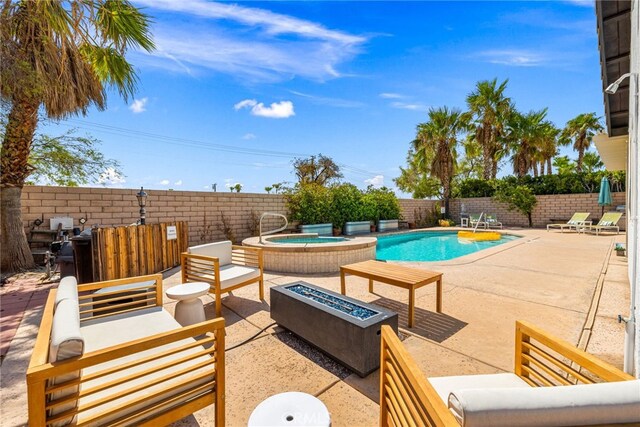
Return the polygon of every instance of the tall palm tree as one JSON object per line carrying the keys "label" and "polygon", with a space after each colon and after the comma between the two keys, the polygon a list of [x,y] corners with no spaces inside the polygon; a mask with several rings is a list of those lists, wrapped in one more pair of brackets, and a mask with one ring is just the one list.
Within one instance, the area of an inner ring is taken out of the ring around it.
{"label": "tall palm tree", "polygon": [[451,184],[456,170],[458,137],[468,126],[468,117],[456,109],[449,110],[446,106],[428,110],[429,121],[418,125],[417,135],[413,147],[417,157],[432,177],[436,178],[441,182],[445,211],[449,216],[449,200],[451,196]]}
{"label": "tall palm tree", "polygon": [[546,122],[544,128],[541,133],[541,137],[537,146],[537,159],[540,165],[540,175],[545,175],[545,165],[546,167],[546,175],[552,175],[552,160],[557,154],[558,150],[560,131],[552,122]]}
{"label": "tall palm tree", "polygon": [[594,113],[583,113],[568,121],[563,131],[563,137],[573,140],[574,144],[573,145],[574,150],[578,152],[578,158],[576,164],[576,172],[582,172],[583,159],[585,151],[589,148],[594,134],[603,130],[603,127],[600,121],[602,119]]}
{"label": "tall palm tree", "polygon": [[472,115],[476,138],[483,151],[483,179],[495,178],[497,173],[497,167],[499,159],[500,147],[503,142],[504,124],[511,108],[511,100],[504,94],[508,81],[508,79],[499,84],[496,77],[492,80],[478,81],[474,91],[468,95],[466,100],[469,111]]}
{"label": "tall palm tree", "polygon": [[508,123],[508,140],[511,147],[514,173],[519,177],[523,177],[531,170],[533,170],[535,164],[537,151],[541,141],[543,140],[546,129],[549,125],[549,121],[545,121],[547,110],[546,108],[539,111],[532,111],[524,114],[513,110]]}
{"label": "tall palm tree", "polygon": [[40,107],[49,118],[62,119],[74,114],[86,113],[91,105],[104,110],[107,87],[114,87],[126,99],[134,94],[137,78],[132,66],[124,57],[129,49],[139,47],[149,51],[154,47],[148,31],[149,18],[125,0],[18,0],[4,1],[0,13],[0,38],[2,42],[2,66],[0,70],[0,96],[10,109],[0,154],[1,237],[0,242],[2,247],[0,265],[3,273],[33,267],[33,261],[25,235],[21,218],[21,196],[26,177],[31,173],[28,162],[32,141],[37,126]]}

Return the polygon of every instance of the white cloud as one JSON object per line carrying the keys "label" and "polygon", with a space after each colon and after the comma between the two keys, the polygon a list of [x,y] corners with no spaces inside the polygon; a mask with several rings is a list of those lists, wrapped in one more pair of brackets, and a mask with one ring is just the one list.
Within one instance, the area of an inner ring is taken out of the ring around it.
{"label": "white cloud", "polygon": [[503,50],[489,50],[477,53],[475,56],[486,62],[510,66],[525,67],[532,67],[544,65],[549,61],[545,54],[523,49],[505,49]]}
{"label": "white cloud", "polygon": [[364,180],[365,184],[374,186],[375,187],[382,187],[384,184],[384,176],[382,175],[377,175],[372,178]]}
{"label": "white cloud", "polygon": [[244,135],[243,135],[242,139],[247,140],[252,140],[256,138],[256,135],[252,133],[248,133]]}
{"label": "white cloud", "polygon": [[389,105],[394,108],[412,110],[412,111],[423,110],[427,110],[428,106],[418,103],[393,102]]}
{"label": "white cloud", "polygon": [[148,97],[145,97],[141,99],[135,99],[129,107],[130,110],[135,114],[141,113],[145,111],[146,111],[146,105],[148,101]]}
{"label": "white cloud", "polygon": [[382,98],[387,99],[399,99],[404,98],[404,96],[396,93],[381,93],[378,95]]}
{"label": "white cloud", "polygon": [[254,7],[248,7],[225,3],[200,0],[137,0],[136,4],[160,11],[198,17],[189,21],[189,26],[180,23],[186,20],[178,16],[170,24],[162,23],[154,25],[154,39],[157,49],[150,53],[141,50],[138,55],[145,59],[136,62],[194,75],[197,68],[218,71],[248,81],[283,81],[298,76],[315,80],[323,80],[342,76],[337,68],[360,53],[362,46],[369,38],[337,30],[329,29],[318,23]]}
{"label": "white cloud", "polygon": [[234,105],[234,109],[237,111],[243,108],[249,108],[252,115],[270,118],[287,118],[295,115],[293,103],[290,101],[284,101],[272,103],[268,108],[262,103],[252,99],[248,99],[239,102]]}
{"label": "white cloud", "polygon": [[165,180],[160,181],[160,185],[165,185],[163,186],[169,185],[170,181],[167,179],[163,179]]}
{"label": "white cloud", "polygon": [[101,173],[98,179],[98,183],[105,186],[120,186],[126,182],[124,176],[120,175],[116,171],[113,167],[107,167],[105,171]]}
{"label": "white cloud", "polygon": [[175,184],[173,185],[177,186],[181,186],[183,183],[183,181],[181,180],[179,180],[173,183]]}

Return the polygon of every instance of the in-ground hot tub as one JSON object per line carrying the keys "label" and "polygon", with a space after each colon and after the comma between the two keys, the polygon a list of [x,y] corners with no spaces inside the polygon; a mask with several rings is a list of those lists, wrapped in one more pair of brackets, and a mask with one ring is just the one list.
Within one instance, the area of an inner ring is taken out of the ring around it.
{"label": "in-ground hot tub", "polygon": [[336,238],[320,237],[314,233],[263,236],[263,244],[261,244],[258,237],[247,238],[242,242],[244,246],[259,247],[263,249],[264,269],[270,271],[288,273],[301,273],[305,274],[318,273],[332,273],[339,272],[340,266],[347,264],[368,260],[375,259],[377,239],[373,237]]}

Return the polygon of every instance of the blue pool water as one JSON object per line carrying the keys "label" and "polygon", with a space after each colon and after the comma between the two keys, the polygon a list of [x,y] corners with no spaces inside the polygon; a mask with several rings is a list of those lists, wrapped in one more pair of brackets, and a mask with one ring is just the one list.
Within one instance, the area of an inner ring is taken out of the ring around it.
{"label": "blue pool water", "polygon": [[347,240],[346,238],[338,237],[302,237],[298,238],[272,238],[268,240],[273,243],[290,244],[302,244],[325,243],[329,243],[342,242]]}
{"label": "blue pool water", "polygon": [[519,237],[502,234],[501,239],[496,241],[482,241],[474,242],[459,240],[456,231],[445,231],[443,232],[419,232],[377,237],[378,241],[376,249],[376,258],[380,260],[399,261],[440,261],[449,260],[512,241]]}

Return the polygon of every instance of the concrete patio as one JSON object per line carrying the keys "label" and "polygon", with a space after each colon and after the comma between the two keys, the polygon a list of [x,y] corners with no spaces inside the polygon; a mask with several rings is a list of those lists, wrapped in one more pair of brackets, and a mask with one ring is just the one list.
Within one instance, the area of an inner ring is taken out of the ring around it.
{"label": "concrete patio", "polygon": [[[625,241],[625,234],[600,236],[537,230],[511,230],[524,238],[453,261],[433,263],[409,263],[416,267],[444,272],[443,314],[435,313],[435,286],[427,286],[417,291],[415,328],[407,328],[407,291],[377,283],[374,294],[369,293],[366,279],[347,277],[347,295],[397,311],[404,344],[427,376],[455,375],[511,371],[513,366],[514,324],[517,319],[527,320],[621,368],[624,328],[617,321],[617,315],[628,313],[629,295],[626,261],[612,253],[612,243]],[[363,378],[339,368],[277,326],[271,326],[268,288],[300,279],[340,292],[339,275],[309,276],[291,276],[266,272],[266,301],[259,301],[257,286],[244,287],[223,299],[223,313],[227,327],[226,348],[241,343],[266,328],[258,337],[226,353],[226,414],[228,426],[244,426],[256,406],[270,395],[286,391],[301,391],[317,396],[330,410],[333,426],[378,426],[378,372]],[[41,306],[29,305],[1,366],[2,426],[19,426],[27,423],[25,374],[40,319]],[[175,424],[182,426],[212,426],[213,408],[209,407]],[[165,273],[165,288],[180,284],[179,268]],[[207,295],[203,299],[208,318],[214,315],[213,299]],[[176,302],[165,297],[165,307],[172,312]]]}

